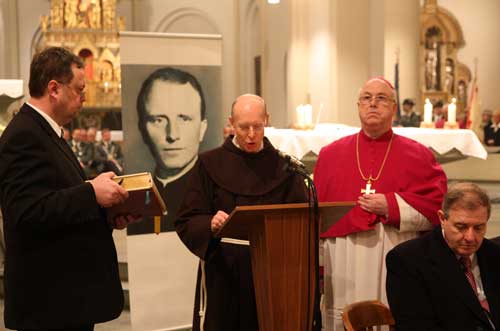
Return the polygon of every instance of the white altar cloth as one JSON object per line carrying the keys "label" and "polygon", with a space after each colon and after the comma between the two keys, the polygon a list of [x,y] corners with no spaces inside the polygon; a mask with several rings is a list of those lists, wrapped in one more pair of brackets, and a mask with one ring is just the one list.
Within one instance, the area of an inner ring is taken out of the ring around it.
{"label": "white altar cloth", "polygon": [[0,96],[7,96],[13,99],[16,99],[23,96],[23,80],[9,79],[0,79]]}
{"label": "white altar cloth", "polygon": [[[272,127],[265,128],[265,136],[270,140],[274,147],[300,159],[310,151],[318,154],[322,147],[336,140],[348,135],[356,133],[361,129],[341,124],[318,124],[314,130],[279,129]],[[487,159],[487,152],[473,131],[461,129],[455,130],[412,128],[401,128],[397,127],[392,130],[398,134],[417,141],[441,154],[448,152],[454,148],[461,152],[464,156],[471,156],[483,159]]]}

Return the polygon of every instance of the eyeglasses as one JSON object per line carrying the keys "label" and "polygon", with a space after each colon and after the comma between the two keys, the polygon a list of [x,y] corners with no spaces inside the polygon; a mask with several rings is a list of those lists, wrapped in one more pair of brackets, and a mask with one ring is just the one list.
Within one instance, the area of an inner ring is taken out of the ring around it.
{"label": "eyeglasses", "polygon": [[393,99],[392,99],[386,95],[382,94],[381,94],[373,96],[371,95],[364,95],[358,98],[360,104],[365,106],[371,104],[372,100],[375,100],[375,104],[378,104],[387,105],[395,100]]}
{"label": "eyeglasses", "polygon": [[83,87],[75,88],[71,86],[67,83],[59,82],[58,80],[58,83],[67,87],[73,92],[80,96],[80,98],[81,98],[85,99],[86,95],[85,87]]}

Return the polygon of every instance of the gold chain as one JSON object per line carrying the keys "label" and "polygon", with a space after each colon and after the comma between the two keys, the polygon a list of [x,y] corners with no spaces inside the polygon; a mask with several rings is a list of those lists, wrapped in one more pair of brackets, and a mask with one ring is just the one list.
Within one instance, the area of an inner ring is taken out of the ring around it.
{"label": "gold chain", "polygon": [[385,165],[389,152],[391,148],[394,135],[394,132],[391,136],[385,155],[378,173],[376,177],[374,179],[371,174],[367,178],[363,173],[360,165],[359,148],[359,134],[358,132],[356,139],[356,150],[357,164],[359,172],[363,180],[370,182],[374,181],[373,182],[378,180]]}

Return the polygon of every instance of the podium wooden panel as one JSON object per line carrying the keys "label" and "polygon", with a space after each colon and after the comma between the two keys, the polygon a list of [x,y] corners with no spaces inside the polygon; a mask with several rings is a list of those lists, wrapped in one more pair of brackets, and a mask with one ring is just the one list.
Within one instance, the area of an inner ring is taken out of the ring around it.
{"label": "podium wooden panel", "polygon": [[[250,246],[253,278],[255,290],[260,331],[305,331],[312,330],[316,273],[315,267],[319,252],[315,249],[314,222],[309,216],[310,211],[306,202],[297,204],[289,204],[246,206],[236,207],[230,215],[228,220],[217,235],[221,237],[249,240]],[[322,223],[320,233],[332,225],[354,206],[353,201],[343,203],[321,203],[319,206]]]}

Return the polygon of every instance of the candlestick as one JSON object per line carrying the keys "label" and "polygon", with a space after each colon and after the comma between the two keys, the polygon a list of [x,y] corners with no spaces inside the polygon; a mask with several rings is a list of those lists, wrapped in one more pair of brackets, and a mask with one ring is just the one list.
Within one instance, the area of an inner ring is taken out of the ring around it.
{"label": "candlestick", "polygon": [[426,97],[424,108],[424,122],[427,123],[432,123],[432,116],[433,106],[429,99],[427,98]]}
{"label": "candlestick", "polygon": [[456,98],[452,98],[452,103],[448,105],[448,118],[447,123],[448,121],[451,125],[452,124],[456,123]]}
{"label": "candlestick", "polygon": [[303,106],[301,103],[296,109],[296,126],[298,127],[302,127],[304,124],[304,113]]}
{"label": "candlestick", "polygon": [[311,127],[313,122],[312,121],[312,105],[308,104],[307,104],[303,106],[304,112],[304,123],[306,127]]}

